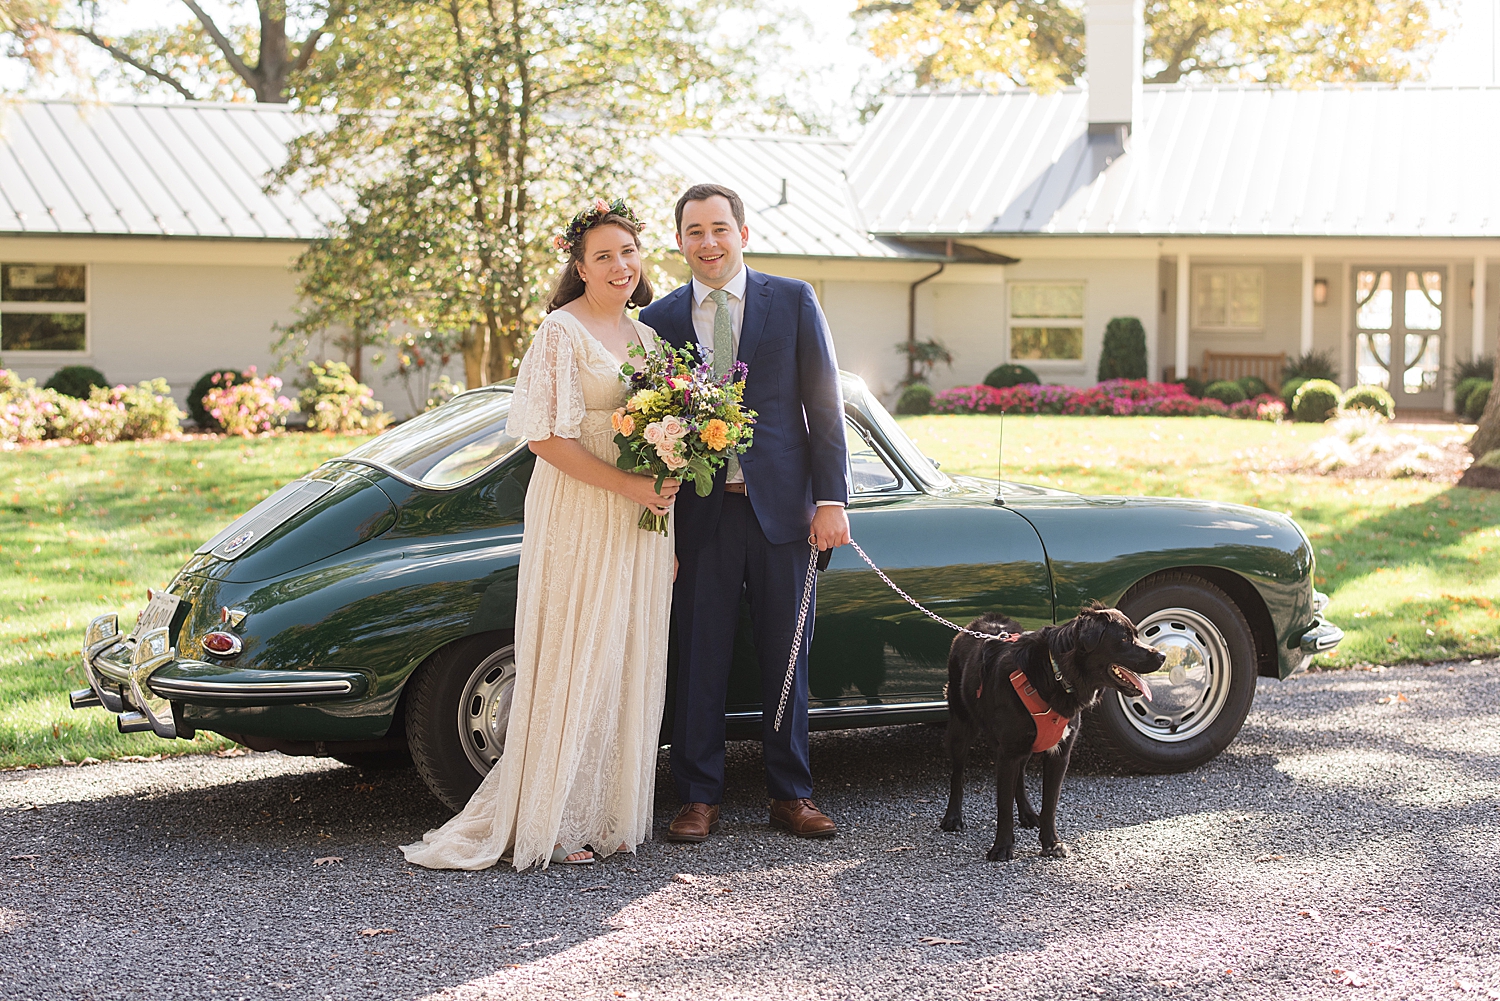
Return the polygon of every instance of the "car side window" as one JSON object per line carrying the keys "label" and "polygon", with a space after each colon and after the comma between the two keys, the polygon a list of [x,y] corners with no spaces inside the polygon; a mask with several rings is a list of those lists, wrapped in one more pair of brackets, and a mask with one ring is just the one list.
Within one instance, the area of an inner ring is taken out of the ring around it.
{"label": "car side window", "polygon": [[850,493],[855,496],[893,491],[901,489],[902,481],[871,444],[867,442],[860,430],[854,423],[846,419],[846,443],[849,459],[849,473]]}

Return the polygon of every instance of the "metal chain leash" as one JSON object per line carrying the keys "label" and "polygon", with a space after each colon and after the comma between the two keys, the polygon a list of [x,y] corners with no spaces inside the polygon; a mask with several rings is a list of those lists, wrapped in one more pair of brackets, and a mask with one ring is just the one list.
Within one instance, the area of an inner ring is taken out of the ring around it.
{"label": "metal chain leash", "polygon": [[[797,659],[801,651],[807,615],[816,575],[819,552],[814,541],[810,541],[810,557],[796,626],[790,652],[787,670],[774,723],[774,731],[779,732],[788,698],[794,682]],[[854,550],[888,587],[925,616],[954,631],[983,641],[1008,640],[1014,635],[1006,630],[996,633],[984,633],[960,626],[928,609],[902,589],[883,571],[877,566],[858,544],[851,539],[849,544]]]}

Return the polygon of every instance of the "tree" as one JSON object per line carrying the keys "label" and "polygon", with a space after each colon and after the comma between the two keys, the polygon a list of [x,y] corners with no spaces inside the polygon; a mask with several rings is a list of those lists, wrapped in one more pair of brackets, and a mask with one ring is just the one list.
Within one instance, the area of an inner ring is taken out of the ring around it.
{"label": "tree", "polygon": [[12,55],[25,58],[38,73],[47,70],[51,56],[67,51],[64,40],[75,39],[110,57],[143,91],[165,88],[185,99],[230,99],[248,90],[258,102],[287,103],[292,95],[292,75],[305,70],[334,35],[347,10],[343,0],[235,0],[233,12],[249,9],[252,17],[221,23],[196,0],[182,0],[188,18],[180,24],[117,34],[109,32],[101,22],[107,6],[95,0],[0,0],[0,30],[9,38]]}
{"label": "tree", "polygon": [[[1433,26],[1428,0],[1251,0],[1230,4],[1200,0],[1146,0],[1146,82],[1171,83],[1186,79],[1210,81],[1257,81],[1285,85],[1324,82],[1395,82],[1417,76],[1442,32]],[[864,23],[870,50],[919,87],[964,87],[995,90],[1025,85],[1044,92],[1080,81],[1085,69],[1084,0],[860,0],[854,15]]]}
{"label": "tree", "polygon": [[733,4],[664,0],[371,0],[358,3],[339,36],[307,74],[298,100],[329,113],[327,125],[296,141],[278,182],[343,191],[349,214],[327,238],[314,242],[297,263],[308,306],[298,328],[305,336],[321,324],[342,323],[367,331],[392,324],[439,335],[436,342],[460,346],[470,387],[512,376],[541,298],[560,260],[550,242],[577,209],[597,195],[633,199],[642,218],[668,218],[659,203],[640,205],[643,193],[668,194],[646,171],[650,137],[690,124],[708,124],[708,114],[734,96],[726,74],[741,53],[704,42],[719,13]]}
{"label": "tree", "polygon": [[[1478,423],[1476,431],[1468,444],[1468,448],[1477,459],[1482,458],[1490,452],[1500,448],[1500,389],[1492,388],[1487,403]],[[1492,379],[1492,387],[1500,387],[1500,350],[1495,353],[1495,364]]]}

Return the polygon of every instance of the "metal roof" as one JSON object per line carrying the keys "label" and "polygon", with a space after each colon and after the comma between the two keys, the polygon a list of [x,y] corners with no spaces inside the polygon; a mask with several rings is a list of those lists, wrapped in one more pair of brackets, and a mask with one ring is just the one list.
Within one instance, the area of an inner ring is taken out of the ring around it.
{"label": "metal roof", "polygon": [[325,192],[263,191],[268,174],[284,160],[286,143],[315,120],[281,106],[241,104],[96,104],[62,101],[21,101],[0,108],[0,233],[305,240],[325,233],[325,221],[338,217],[339,205]]}
{"label": "metal roof", "polygon": [[[307,240],[321,236],[342,211],[338,200],[325,190],[264,192],[268,174],[284,161],[286,144],[317,121],[283,105],[187,103],[171,104],[96,104],[65,101],[19,101],[0,106],[0,233]],[[850,192],[841,171],[852,144],[815,137],[686,134],[665,138],[656,145],[664,171],[689,182],[712,180],[732,186],[745,197],[753,252],[788,255],[894,258],[931,255],[884,244],[855,224]]]}
{"label": "metal roof", "polygon": [[748,252],[778,255],[895,258],[931,256],[888,245],[873,238],[859,225],[843,170],[854,145],[850,143],[816,137],[683,133],[664,140],[656,146],[663,166],[687,183],[721,183],[737,191],[744,201],[751,240]]}
{"label": "metal roof", "polygon": [[1245,86],[1148,86],[1130,151],[1104,167],[1088,146],[1086,92],[900,95],[887,102],[853,152],[846,170],[863,223],[875,234],[1001,235],[1018,234],[1400,237],[1500,237],[1500,197],[1492,175],[1500,148],[1500,87],[1362,86],[1292,90]]}

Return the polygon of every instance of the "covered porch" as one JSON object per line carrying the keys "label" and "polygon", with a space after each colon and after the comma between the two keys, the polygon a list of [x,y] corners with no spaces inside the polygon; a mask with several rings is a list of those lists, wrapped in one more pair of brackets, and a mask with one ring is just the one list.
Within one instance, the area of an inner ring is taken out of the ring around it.
{"label": "covered porch", "polygon": [[1500,241],[1420,240],[1331,240],[1295,239],[1210,239],[1161,241],[1157,357],[1165,380],[1183,373],[1208,381],[1254,374],[1276,387],[1285,361],[1315,350],[1331,357],[1340,385],[1375,384],[1389,389],[1399,411],[1411,417],[1452,412],[1455,364],[1494,353],[1500,322],[1500,304],[1492,290],[1500,267]]}

